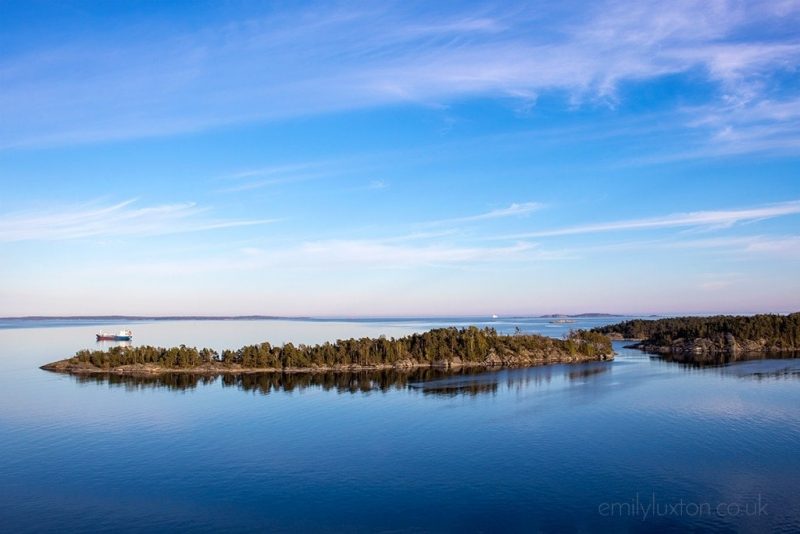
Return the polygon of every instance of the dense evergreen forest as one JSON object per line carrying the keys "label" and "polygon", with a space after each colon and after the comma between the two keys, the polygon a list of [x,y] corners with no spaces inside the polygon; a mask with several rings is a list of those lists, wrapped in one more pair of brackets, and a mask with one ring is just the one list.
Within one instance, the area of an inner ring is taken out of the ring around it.
{"label": "dense evergreen forest", "polygon": [[632,320],[593,329],[593,332],[630,339],[640,339],[639,347],[660,352],[726,352],[749,351],[783,351],[800,349],[800,312],[787,315],[767,314],[748,316],[682,317],[653,320]]}
{"label": "dense evergreen forest", "polygon": [[73,371],[117,368],[121,366],[149,366],[164,369],[185,369],[206,368],[223,371],[227,368],[244,369],[301,369],[380,366],[385,367],[412,367],[421,365],[446,366],[463,364],[516,365],[562,361],[577,361],[610,358],[613,353],[610,340],[597,332],[577,331],[564,340],[529,334],[501,335],[491,328],[468,327],[463,329],[443,328],[399,338],[371,338],[349,339],[312,346],[287,344],[275,347],[267,342],[218,353],[210,349],[199,349],[184,346],[165,348],[147,346],[133,347],[113,347],[107,351],[93,350],[81,350],[72,358],[43,367],[50,370]]}

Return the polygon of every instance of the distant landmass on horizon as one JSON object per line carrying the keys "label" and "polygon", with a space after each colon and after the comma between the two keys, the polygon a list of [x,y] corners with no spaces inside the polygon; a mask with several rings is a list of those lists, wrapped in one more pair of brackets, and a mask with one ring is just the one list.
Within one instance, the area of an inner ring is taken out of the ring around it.
{"label": "distant landmass on horizon", "polygon": [[631,315],[604,313],[582,313],[578,314],[512,315],[494,317],[490,315],[452,315],[378,316],[292,316],[270,315],[122,315],[40,315],[0,317],[0,320],[30,321],[39,320],[108,320],[131,321],[154,320],[158,321],[179,320],[319,320],[408,320],[426,318],[462,318],[466,319],[479,318],[507,319],[516,318],[540,318],[544,319],[559,318],[595,318],[618,317],[657,317],[661,315],[643,314],[635,314]]}

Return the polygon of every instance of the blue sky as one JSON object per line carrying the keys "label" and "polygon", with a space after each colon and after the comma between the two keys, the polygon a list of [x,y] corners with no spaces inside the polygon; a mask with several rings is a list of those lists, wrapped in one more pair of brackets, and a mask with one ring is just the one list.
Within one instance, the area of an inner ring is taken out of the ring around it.
{"label": "blue sky", "polygon": [[532,2],[466,3],[30,2],[0,2],[0,315],[72,314],[463,315],[566,313],[684,313],[798,311],[800,300],[800,2]]}

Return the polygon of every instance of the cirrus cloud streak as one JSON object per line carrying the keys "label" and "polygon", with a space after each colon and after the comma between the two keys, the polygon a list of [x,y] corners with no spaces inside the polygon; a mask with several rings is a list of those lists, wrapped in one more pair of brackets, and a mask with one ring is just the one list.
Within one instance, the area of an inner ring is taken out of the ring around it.
{"label": "cirrus cloud streak", "polygon": [[88,238],[139,237],[205,231],[226,228],[264,224],[276,221],[271,219],[251,220],[231,220],[208,218],[207,209],[199,208],[194,202],[187,202],[134,208],[135,198],[107,206],[100,206],[98,201],[60,208],[55,210],[19,212],[0,215],[0,242],[31,241],[53,241]]}

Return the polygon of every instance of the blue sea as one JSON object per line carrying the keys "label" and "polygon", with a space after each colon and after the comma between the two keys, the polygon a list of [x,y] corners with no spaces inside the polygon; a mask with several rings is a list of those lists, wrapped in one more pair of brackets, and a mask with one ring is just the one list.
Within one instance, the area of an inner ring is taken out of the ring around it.
{"label": "blue sea", "polygon": [[800,518],[800,359],[766,359],[702,368],[663,361],[615,343],[616,361],[448,374],[429,372],[302,376],[261,375],[216,377],[168,376],[153,379],[111,377],[81,378],[39,370],[39,366],[95,346],[94,332],[132,328],[135,344],[200,346],[220,350],[263,341],[305,343],[364,336],[399,336],[441,326],[491,325],[502,332],[525,331],[561,337],[571,328],[586,328],[621,320],[617,318],[580,319],[576,324],[551,324],[548,319],[427,318],[423,319],[195,321],[4,321],[0,326],[0,529],[7,532],[183,531],[300,532],[799,532]]}

